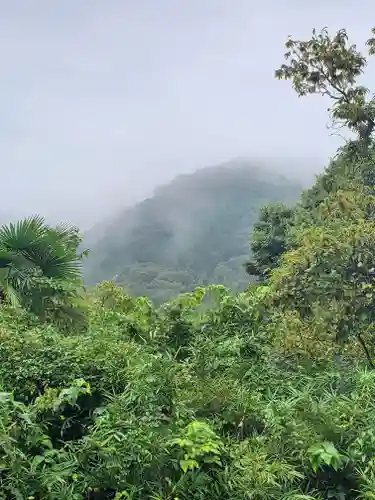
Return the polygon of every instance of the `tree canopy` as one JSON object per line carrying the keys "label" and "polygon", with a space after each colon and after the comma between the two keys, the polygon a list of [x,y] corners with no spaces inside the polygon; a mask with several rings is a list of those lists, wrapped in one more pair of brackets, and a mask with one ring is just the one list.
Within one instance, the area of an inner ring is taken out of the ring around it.
{"label": "tree canopy", "polygon": [[[286,49],[285,58],[287,63],[282,65],[276,72],[276,78],[292,80],[293,86],[299,96],[305,96],[309,94],[320,94],[331,99],[333,105],[330,109],[333,125],[340,128],[344,126],[356,133],[358,137],[363,143],[367,143],[374,131],[375,123],[375,101],[374,97],[368,98],[369,90],[358,83],[358,77],[362,75],[367,63],[366,57],[359,52],[354,44],[350,44],[346,30],[341,28],[334,36],[330,36],[328,30],[325,28],[318,33],[314,28],[310,41],[293,40],[290,36],[285,44]],[[375,38],[371,38],[367,41],[370,56],[375,54]]]}

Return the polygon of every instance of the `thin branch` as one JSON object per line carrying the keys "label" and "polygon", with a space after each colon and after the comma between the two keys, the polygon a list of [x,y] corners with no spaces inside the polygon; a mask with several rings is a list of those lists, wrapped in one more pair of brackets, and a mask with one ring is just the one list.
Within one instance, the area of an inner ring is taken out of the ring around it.
{"label": "thin branch", "polygon": [[368,349],[363,339],[359,333],[357,336],[357,337],[364,351],[370,368],[374,370],[375,366],[371,357]]}

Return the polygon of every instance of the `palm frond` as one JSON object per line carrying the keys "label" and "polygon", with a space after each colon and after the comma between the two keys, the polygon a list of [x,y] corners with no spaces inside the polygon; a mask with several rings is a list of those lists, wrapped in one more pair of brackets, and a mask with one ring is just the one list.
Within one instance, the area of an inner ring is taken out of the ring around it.
{"label": "palm frond", "polygon": [[54,244],[58,244],[63,245],[66,249],[70,249],[76,251],[82,239],[80,233],[79,228],[74,225],[67,223],[59,223],[55,228],[50,228],[49,233],[49,238],[54,241]]}
{"label": "palm frond", "polygon": [[22,255],[22,252],[19,252],[4,250],[0,248],[0,268],[14,267],[25,268],[29,268],[34,266],[26,257]]}
{"label": "palm frond", "polygon": [[13,254],[7,251],[3,250],[0,249],[0,270],[9,266],[13,260]]}
{"label": "palm frond", "polygon": [[5,300],[15,306],[21,306],[42,317],[48,315],[51,308],[57,313],[59,309],[64,318],[73,317],[77,323],[82,323],[84,317],[79,312],[80,307],[74,303],[74,293],[69,289],[81,285],[81,256],[77,254],[77,249],[81,240],[78,228],[68,224],[60,224],[55,229],[47,225],[43,217],[34,216],[0,228],[0,270],[6,270],[4,276],[0,277],[0,287]]}
{"label": "palm frond", "polygon": [[11,223],[8,225],[1,226],[0,231],[0,247],[9,251],[21,251],[27,248],[31,245],[34,245],[41,241],[45,235],[45,222],[44,218],[38,215],[35,215],[19,221],[15,224]]}
{"label": "palm frond", "polygon": [[59,223],[54,229],[54,230],[62,239],[71,237],[74,234],[79,234],[79,228],[76,226],[72,224],[66,223]]}
{"label": "palm frond", "polygon": [[69,280],[72,279],[77,279],[81,273],[81,263],[78,255],[73,252],[65,250],[56,246],[45,245],[44,244],[29,248],[21,253],[37,267],[41,270],[44,276],[50,278],[56,278]]}
{"label": "palm frond", "polygon": [[80,257],[76,252],[80,237],[76,227],[68,224],[61,224],[54,229],[47,226],[43,217],[34,216],[0,228],[0,263],[2,267],[13,263],[21,267],[29,267],[33,266],[40,269],[46,277],[65,279],[77,279],[81,274]]}
{"label": "palm frond", "polygon": [[1,289],[6,301],[13,307],[17,309],[21,308],[21,299],[20,295],[10,282],[6,280],[3,280],[0,285],[0,289]]}

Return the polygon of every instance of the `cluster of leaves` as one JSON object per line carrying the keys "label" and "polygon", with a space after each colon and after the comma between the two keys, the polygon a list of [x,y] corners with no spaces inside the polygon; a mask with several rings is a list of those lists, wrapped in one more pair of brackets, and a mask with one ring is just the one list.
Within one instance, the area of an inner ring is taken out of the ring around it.
{"label": "cluster of leaves", "polygon": [[[330,36],[326,28],[319,33],[314,28],[312,37],[309,41],[294,40],[290,37],[285,45],[287,50],[285,58],[289,64],[283,64],[276,72],[276,77],[280,79],[288,79],[292,80],[294,88],[299,96],[318,94],[329,97],[333,103],[331,110],[334,126],[341,128],[346,127],[358,134],[358,138],[364,143],[368,142],[374,130],[375,124],[375,98],[367,99],[369,89],[357,84],[358,77],[361,76],[367,63],[366,57],[358,51],[355,45],[349,43],[347,34],[345,29],[338,31],[334,37]],[[370,55],[375,54],[375,38],[370,38],[367,43]],[[372,33],[375,35],[375,28]]]}
{"label": "cluster of leaves", "polygon": [[251,276],[256,276],[262,281],[266,280],[269,276],[270,272],[279,265],[279,259],[283,253],[287,250],[287,242],[288,226],[293,222],[294,209],[281,203],[265,205],[261,210],[259,220],[254,226],[252,235],[251,248],[253,260],[246,264],[247,273]]}
{"label": "cluster of leaves", "polygon": [[85,322],[81,269],[81,260],[88,252],[77,253],[81,240],[78,228],[63,224],[53,228],[47,225],[42,217],[34,216],[0,228],[0,300],[11,305],[16,308],[23,308],[37,315],[43,320],[48,320],[56,322],[61,326],[70,326],[79,319],[84,326]]}

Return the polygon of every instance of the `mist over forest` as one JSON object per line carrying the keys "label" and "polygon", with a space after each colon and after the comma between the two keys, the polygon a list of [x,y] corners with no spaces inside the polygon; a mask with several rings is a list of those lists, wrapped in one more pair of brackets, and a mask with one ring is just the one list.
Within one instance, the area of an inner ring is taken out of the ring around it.
{"label": "mist over forest", "polygon": [[263,206],[272,202],[283,202],[290,204],[297,201],[302,189],[301,185],[282,176],[275,170],[267,168],[262,163],[241,159],[176,177],[172,182],[156,189],[153,196],[123,211],[84,234],[82,248],[90,248],[90,253],[84,266],[85,281],[87,285],[93,285],[105,280],[111,280],[124,285],[132,294],[148,296],[159,304],[183,292],[193,291],[198,285],[222,283],[237,291],[247,288],[249,280],[245,267],[249,251],[249,236]]}
{"label": "mist over forest", "polygon": [[[350,0],[337,1],[307,5],[286,0],[276,3],[268,0],[254,7],[246,0],[181,1],[177,7],[167,0],[152,3],[147,0],[123,2],[119,0],[92,3],[89,11],[80,3],[68,2],[60,9],[45,0],[38,0],[33,9],[22,9],[19,2],[7,4],[0,22],[4,40],[1,50],[4,76],[2,97],[3,127],[0,131],[2,171],[2,184],[6,185],[0,217],[4,221],[40,212],[52,223],[63,221],[74,223],[85,231],[102,220],[152,195],[156,187],[170,182],[178,175],[239,158],[261,161],[297,182],[321,172],[342,141],[340,135],[332,136],[327,129],[326,109],[330,104],[317,96],[305,101],[295,99],[290,85],[274,80],[273,69],[279,65],[281,47],[287,33],[298,33],[302,38],[314,26],[328,25],[333,31],[345,25],[361,48],[368,30],[367,1],[354,14]],[[369,68],[364,81],[370,88],[373,71]],[[15,190],[22,199],[22,204],[13,203]],[[258,42],[265,39],[260,52]]]}
{"label": "mist over forest", "polygon": [[0,500],[375,500],[375,97],[374,90],[375,22],[369,0],[298,3],[286,0],[253,4],[245,0],[120,1],[64,2],[4,2],[0,19],[1,51],[3,72],[1,102],[2,207],[0,211]]}

